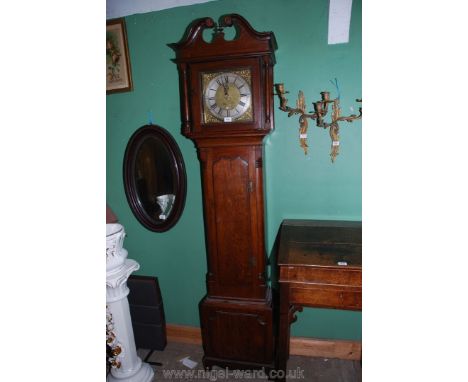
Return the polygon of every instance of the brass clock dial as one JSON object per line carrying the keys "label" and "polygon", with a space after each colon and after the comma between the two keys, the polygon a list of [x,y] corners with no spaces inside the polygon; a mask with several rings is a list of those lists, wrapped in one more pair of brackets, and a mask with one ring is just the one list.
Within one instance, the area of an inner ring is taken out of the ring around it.
{"label": "brass clock dial", "polygon": [[251,109],[252,97],[250,82],[250,71],[246,70],[240,71],[208,73],[203,74],[203,85],[204,123],[223,122],[246,121],[252,121],[252,115]]}

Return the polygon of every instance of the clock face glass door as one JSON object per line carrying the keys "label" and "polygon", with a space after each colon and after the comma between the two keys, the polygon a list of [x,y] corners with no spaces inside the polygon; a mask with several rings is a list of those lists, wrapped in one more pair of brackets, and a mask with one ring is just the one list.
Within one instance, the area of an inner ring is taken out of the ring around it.
{"label": "clock face glass door", "polygon": [[226,72],[202,73],[203,95],[203,119],[204,123],[224,123],[248,121],[252,121],[252,104],[251,81],[251,75],[250,70],[245,69]]}

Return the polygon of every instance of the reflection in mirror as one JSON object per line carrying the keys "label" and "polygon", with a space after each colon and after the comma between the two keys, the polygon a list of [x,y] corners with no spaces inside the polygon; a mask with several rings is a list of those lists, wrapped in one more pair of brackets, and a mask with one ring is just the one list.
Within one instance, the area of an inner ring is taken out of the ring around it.
{"label": "reflection in mirror", "polygon": [[137,153],[135,164],[136,185],[138,196],[146,213],[153,219],[159,219],[166,220],[171,211],[174,200],[174,168],[172,164],[172,157],[166,146],[159,140],[152,137],[148,137],[142,143],[140,148]]}
{"label": "reflection in mirror", "polygon": [[159,232],[167,230],[176,223],[182,211],[185,201],[186,178],[184,165],[181,153],[173,137],[164,129],[155,125],[147,125],[136,131],[128,143],[124,161],[124,181],[127,198],[134,214],[141,223],[148,229]]}

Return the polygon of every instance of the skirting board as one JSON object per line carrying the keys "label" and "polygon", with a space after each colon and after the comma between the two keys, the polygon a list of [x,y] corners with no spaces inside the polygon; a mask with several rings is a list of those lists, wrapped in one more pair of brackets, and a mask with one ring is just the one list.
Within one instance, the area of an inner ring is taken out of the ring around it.
{"label": "skirting board", "polygon": [[[360,341],[336,340],[328,340],[300,337],[291,337],[290,342],[290,354],[314,357],[331,358],[335,358],[349,360],[360,360],[362,346]],[[169,342],[180,342],[201,345],[202,341],[200,328],[188,326],[172,324],[166,324],[167,338]]]}

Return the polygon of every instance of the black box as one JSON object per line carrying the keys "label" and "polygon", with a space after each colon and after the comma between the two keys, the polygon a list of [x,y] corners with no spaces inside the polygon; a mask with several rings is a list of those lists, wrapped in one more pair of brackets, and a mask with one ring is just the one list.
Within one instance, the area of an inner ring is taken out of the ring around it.
{"label": "black box", "polygon": [[138,348],[157,350],[164,350],[167,343],[165,318],[162,298],[157,277],[131,275],[128,280],[127,284],[130,290],[128,297],[136,346]]}

